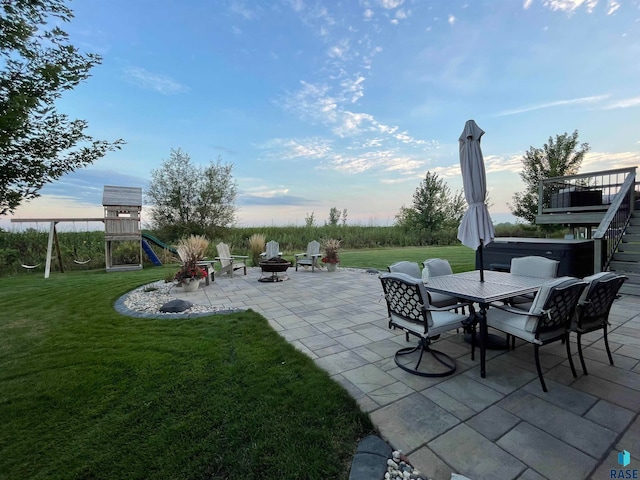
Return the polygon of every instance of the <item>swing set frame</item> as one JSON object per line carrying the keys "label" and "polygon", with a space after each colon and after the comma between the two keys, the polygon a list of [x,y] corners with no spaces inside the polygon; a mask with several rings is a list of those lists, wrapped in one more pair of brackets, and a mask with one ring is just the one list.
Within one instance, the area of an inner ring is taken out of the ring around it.
{"label": "swing set frame", "polygon": [[[106,222],[104,217],[98,218],[29,218],[25,219],[17,218],[12,218],[11,223],[50,223],[44,278],[49,278],[53,248],[55,245],[57,259],[61,273],[64,273],[64,269],[63,265],[61,252],[58,239],[56,225],[61,222]],[[26,265],[21,265],[25,268],[35,268],[35,266]]]}

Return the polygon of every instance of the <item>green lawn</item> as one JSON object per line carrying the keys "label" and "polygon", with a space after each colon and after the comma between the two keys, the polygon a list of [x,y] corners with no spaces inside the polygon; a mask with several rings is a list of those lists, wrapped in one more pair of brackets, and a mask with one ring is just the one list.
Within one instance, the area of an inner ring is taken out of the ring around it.
{"label": "green lawn", "polygon": [[120,295],[139,285],[163,278],[170,266],[136,272],[108,273],[97,271],[56,274],[47,280],[33,274],[0,279],[0,419],[0,479],[156,479],[237,478],[256,479],[347,478],[349,464],[359,438],[373,431],[369,420],[346,391],[272,330],[262,316],[252,312],[187,320],[151,320],[122,317],[111,306]]}
{"label": "green lawn", "polygon": [[[117,314],[112,307],[115,300],[134,287],[167,277],[177,267],[166,266],[128,272],[106,274],[103,270],[54,274],[47,280],[39,274],[26,274],[0,279],[0,461],[0,479],[324,479],[345,479],[359,438],[373,432],[372,424],[345,390],[271,329],[265,318],[253,312],[212,316],[189,320],[134,319]],[[349,250],[342,253],[342,266],[384,268],[399,259],[421,262],[428,257],[449,258],[455,271],[472,269],[474,252],[463,247]]]}
{"label": "green lawn", "polygon": [[387,266],[395,262],[403,260],[417,262],[421,269],[423,260],[430,258],[443,258],[448,260],[455,274],[456,273],[475,269],[475,251],[463,246],[446,246],[444,247],[414,247],[379,249],[362,249],[350,251],[345,251],[340,253],[341,265],[345,267],[374,268],[383,271],[387,271]]}

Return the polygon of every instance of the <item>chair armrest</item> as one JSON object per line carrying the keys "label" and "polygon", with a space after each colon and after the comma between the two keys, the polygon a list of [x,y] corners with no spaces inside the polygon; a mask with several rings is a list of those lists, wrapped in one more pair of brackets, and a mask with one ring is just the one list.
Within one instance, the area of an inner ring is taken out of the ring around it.
{"label": "chair armrest", "polygon": [[459,302],[455,304],[442,307],[436,307],[432,305],[429,306],[428,311],[437,312],[444,312],[454,310],[460,308],[467,307],[473,312],[475,311],[472,302]]}
{"label": "chair armrest", "polygon": [[322,254],[312,254],[311,256],[314,258],[318,258],[322,256]]}
{"label": "chair armrest", "polygon": [[297,258],[302,256],[306,256],[306,253],[297,253],[299,254],[294,254],[294,257]]}
{"label": "chair armrest", "polygon": [[215,259],[219,261],[222,260],[227,260],[231,261],[235,259],[232,257],[215,257]]}
{"label": "chair armrest", "polygon": [[491,307],[495,308],[515,314],[519,315],[534,316],[541,316],[539,315],[533,314],[528,311],[529,310],[524,310],[514,307],[507,305],[491,303]]}
{"label": "chair armrest", "polygon": [[250,256],[240,255],[233,255],[231,256],[235,259],[248,259],[249,257]]}

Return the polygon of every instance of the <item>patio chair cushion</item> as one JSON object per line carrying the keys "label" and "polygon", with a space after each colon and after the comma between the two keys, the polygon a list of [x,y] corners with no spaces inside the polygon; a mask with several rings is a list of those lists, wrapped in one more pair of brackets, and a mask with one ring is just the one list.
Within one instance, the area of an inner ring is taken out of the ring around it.
{"label": "patio chair cushion", "polygon": [[588,282],[588,285],[583,292],[579,299],[578,303],[583,303],[588,297],[590,293],[596,285],[598,281],[604,280],[615,277],[617,275],[612,272],[600,272],[583,278],[583,281]]}
{"label": "patio chair cushion", "polygon": [[[432,277],[453,274],[450,264],[446,259],[434,258],[432,259],[428,259],[423,262],[424,267],[422,271],[422,276],[423,282],[427,283],[429,278]],[[452,305],[458,302],[458,299],[449,295],[433,292],[429,292],[432,306],[443,307]]]}
{"label": "patio chair cushion", "polygon": [[[455,313],[451,311],[445,312],[433,312],[428,317],[428,336],[431,337],[439,335],[444,332],[457,328],[462,327],[461,322],[467,319],[468,316]],[[392,313],[390,317],[394,324],[412,331],[419,329],[423,322],[414,322],[398,316]]]}
{"label": "patio chair cushion", "polygon": [[542,285],[535,297],[528,312],[532,315],[518,314],[496,308],[489,311],[487,319],[491,327],[498,329],[506,333],[514,335],[531,343],[543,344],[546,340],[557,336],[557,332],[553,331],[540,334],[539,339],[536,339],[535,334],[539,321],[539,317],[534,315],[540,315],[549,296],[551,289],[555,287],[562,288],[580,282],[575,277],[560,277]]}
{"label": "patio chair cushion", "polygon": [[388,271],[394,273],[403,273],[415,278],[421,278],[421,274],[419,266],[416,262],[400,261],[388,266]]}
{"label": "patio chair cushion", "polygon": [[443,259],[437,258],[428,259],[423,262],[424,267],[427,268],[428,275],[429,277],[436,276],[448,275],[453,273],[452,269],[448,261]]}
{"label": "patio chair cushion", "polygon": [[[578,320],[580,320],[581,327],[581,331],[587,332],[594,329],[601,328],[608,317],[608,312],[617,292],[612,292],[613,295],[606,304],[598,304],[598,306],[590,305],[589,311],[586,315],[582,315],[585,311],[587,301],[595,294],[600,282],[605,282],[620,276],[612,272],[600,272],[590,276],[584,277],[583,281],[588,282],[587,286],[584,290],[578,301],[578,305],[582,307],[579,311],[580,319],[577,314],[572,322],[571,331],[577,331],[578,327]],[[599,311],[595,312],[592,310],[597,307]]]}
{"label": "patio chair cushion", "polygon": [[514,257],[511,261],[510,273],[518,275],[533,277],[553,278],[557,276],[559,261],[539,256]]}
{"label": "patio chair cushion", "polygon": [[[537,256],[528,256],[524,257],[516,257],[511,260],[510,271],[512,274],[532,277],[553,278],[557,277],[557,273],[559,265],[559,261],[549,259],[545,257]],[[521,295],[509,299],[508,303],[518,308],[525,310],[530,310],[534,295]]]}

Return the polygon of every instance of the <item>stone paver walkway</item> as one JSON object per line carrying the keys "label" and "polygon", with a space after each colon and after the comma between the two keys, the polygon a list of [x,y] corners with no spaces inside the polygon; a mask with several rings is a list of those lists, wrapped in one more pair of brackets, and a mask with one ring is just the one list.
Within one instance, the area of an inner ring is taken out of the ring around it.
{"label": "stone paver walkway", "polygon": [[273,328],[342,384],[358,402],[363,411],[368,412],[383,438],[395,449],[399,449],[408,456],[412,464],[435,480],[448,480],[453,471],[475,480],[548,479],[609,479],[611,470],[624,468],[617,463],[618,451],[627,450],[631,455],[631,462],[625,469],[640,470],[640,297],[625,296],[615,302],[610,316],[611,326],[610,341],[616,366],[609,366],[600,334],[590,334],[582,337],[589,375],[582,375],[575,345],[572,349],[579,374],[577,379],[572,378],[563,344],[557,343],[541,348],[541,359],[549,392],[542,391],[536,374],[532,347],[522,344],[512,351],[487,351],[487,377],[480,378],[478,355],[471,361],[470,348],[459,333],[444,334],[434,347],[456,358],[458,369],[455,375],[443,378],[424,378],[409,374],[396,366],[393,359],[394,353],[407,345],[404,334],[387,328],[386,308],[378,275],[342,269],[332,272],[288,269],[288,281],[273,283],[257,282],[261,272],[253,267],[247,275],[221,276],[195,293],[183,293],[176,287],[171,293],[194,303],[212,304],[224,308],[250,308],[265,316]]}

